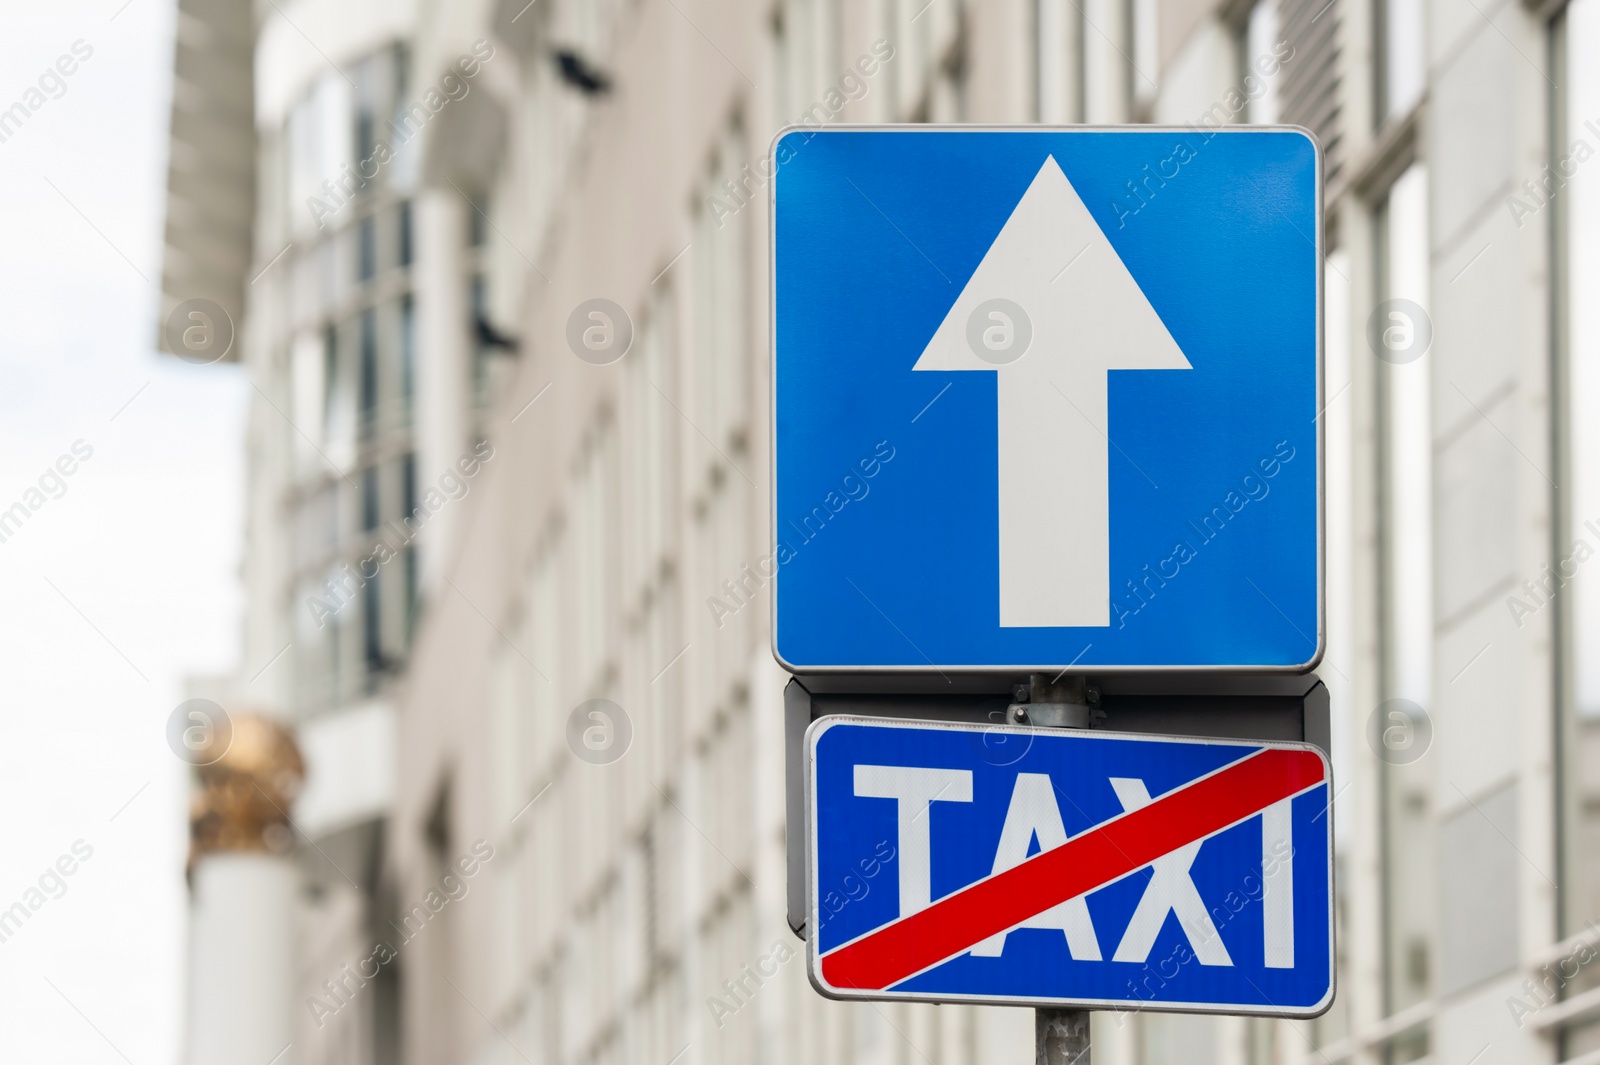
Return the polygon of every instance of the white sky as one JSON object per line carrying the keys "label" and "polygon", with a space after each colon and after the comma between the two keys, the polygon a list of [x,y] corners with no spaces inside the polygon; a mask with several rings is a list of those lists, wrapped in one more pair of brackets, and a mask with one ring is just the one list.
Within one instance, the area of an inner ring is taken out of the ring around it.
{"label": "white sky", "polygon": [[166,748],[163,729],[187,674],[230,669],[237,656],[245,379],[234,367],[197,367],[155,354],[174,12],[168,0],[67,0],[34,3],[0,0],[0,110],[9,106],[79,38],[95,50],[67,84],[0,147],[0,508],[10,507],[79,438],[95,453],[0,551],[0,909],[10,906],[80,837],[95,849],[59,898],[48,902],[0,950],[0,1061],[169,1065],[180,1055],[183,984],[187,770]]}

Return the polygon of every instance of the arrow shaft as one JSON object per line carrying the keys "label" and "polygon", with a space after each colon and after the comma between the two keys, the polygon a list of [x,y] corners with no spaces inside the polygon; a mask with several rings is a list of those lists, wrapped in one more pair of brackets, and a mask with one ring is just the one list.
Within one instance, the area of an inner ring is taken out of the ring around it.
{"label": "arrow shaft", "polygon": [[1110,621],[1109,505],[1106,372],[1093,369],[1073,375],[1044,376],[1003,370],[997,376],[998,411],[1000,623],[1001,627],[1106,627]]}

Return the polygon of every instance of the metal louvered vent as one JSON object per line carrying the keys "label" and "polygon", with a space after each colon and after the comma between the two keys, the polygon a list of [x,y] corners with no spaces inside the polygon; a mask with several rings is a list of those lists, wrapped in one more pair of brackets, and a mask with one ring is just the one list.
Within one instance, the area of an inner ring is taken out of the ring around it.
{"label": "metal louvered vent", "polygon": [[1332,187],[1343,163],[1339,90],[1340,56],[1339,20],[1341,12],[1341,0],[1279,0],[1284,38],[1294,49],[1292,60],[1285,64],[1280,100],[1282,121],[1307,127],[1316,134],[1324,150],[1325,187]]}
{"label": "metal louvered vent", "polygon": [[[244,311],[246,276],[252,272],[252,243],[256,204],[257,147],[255,126],[253,61],[255,41],[251,4],[245,0],[179,0],[176,33],[160,322],[165,323],[173,310],[186,300],[202,298],[217,302],[238,324]],[[156,337],[161,350],[171,351],[164,327]],[[242,346],[235,343],[223,358],[237,362]]]}

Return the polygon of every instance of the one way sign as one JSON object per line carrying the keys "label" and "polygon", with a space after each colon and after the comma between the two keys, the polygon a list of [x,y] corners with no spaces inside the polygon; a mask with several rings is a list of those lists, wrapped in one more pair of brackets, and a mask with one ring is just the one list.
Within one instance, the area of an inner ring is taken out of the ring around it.
{"label": "one way sign", "polygon": [[1322,189],[1320,151],[1303,129],[1000,129],[922,127],[788,130],[774,144],[772,195],[772,553],[762,572],[773,581],[773,652],[790,672],[1142,673],[1151,670],[1309,671],[1323,653],[1321,430]]}
{"label": "one way sign", "polygon": [[829,997],[1220,1012],[1306,1017],[1323,1013],[1333,998],[1331,774],[1325,755],[1310,746],[827,716],[807,731],[809,967],[813,985]]}

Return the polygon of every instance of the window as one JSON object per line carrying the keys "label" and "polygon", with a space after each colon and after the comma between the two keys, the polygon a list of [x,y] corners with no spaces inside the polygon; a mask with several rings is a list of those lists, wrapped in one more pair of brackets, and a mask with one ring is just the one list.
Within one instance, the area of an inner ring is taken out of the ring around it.
{"label": "window", "polygon": [[412,214],[410,201],[402,201],[396,209],[397,245],[397,264],[402,268],[410,266],[413,258],[412,235]]}
{"label": "window", "polygon": [[[353,59],[345,76],[329,70],[291,107],[284,126],[288,226],[295,241],[292,366],[295,423],[307,428],[305,454],[298,456],[291,478],[294,586],[321,589],[328,577],[343,583],[366,557],[402,499],[411,510],[417,501],[411,435],[419,356],[415,304],[407,274],[416,256],[415,220],[398,175],[415,148],[384,164],[373,163],[378,142],[398,143],[392,120],[405,114],[409,56],[404,45],[389,45]],[[389,539],[404,561],[385,562],[359,591],[352,584],[335,617],[317,636],[324,646],[296,664],[299,714],[333,709],[392,668],[408,643],[418,586],[417,555]],[[305,209],[312,196],[326,203],[320,212]],[[385,279],[381,301],[374,281]]]}
{"label": "window", "polygon": [[335,400],[339,375],[338,344],[337,330],[331,323],[323,330],[323,406],[324,436],[328,436],[333,424]]}
{"label": "window", "polygon": [[1138,1022],[1135,1037],[1142,1062],[1181,1062],[1185,1065],[1216,1065],[1218,1040],[1213,1019],[1197,1015],[1142,1013],[1135,1012]]}
{"label": "window", "polygon": [[368,308],[360,315],[360,379],[359,386],[361,421],[363,433],[371,433],[376,416],[379,394],[378,344],[375,312]]}
{"label": "window", "polygon": [[1073,0],[1034,0],[1034,26],[1036,41],[1035,115],[1044,124],[1064,124],[1084,121],[1084,36],[1086,28],[1082,4]]}
{"label": "window", "polygon": [[624,491],[621,533],[624,545],[623,592],[626,602],[642,604],[636,619],[644,675],[655,678],[645,688],[640,734],[649,737],[648,762],[654,779],[670,779],[680,755],[677,698],[681,665],[668,670],[688,642],[679,636],[679,592],[677,568],[663,564],[671,557],[676,506],[676,436],[682,419],[662,397],[674,395],[677,360],[673,290],[663,280],[642,314],[634,347],[627,358],[622,403]]}
{"label": "window", "polygon": [[[1391,1014],[1429,998],[1433,984],[1432,941],[1437,843],[1431,819],[1432,769],[1437,760],[1408,760],[1402,753],[1432,701],[1432,444],[1430,410],[1431,355],[1413,350],[1429,296],[1429,250],[1426,169],[1413,163],[1391,187],[1377,214],[1376,314],[1384,354],[1378,367],[1379,454],[1381,687],[1382,736],[1392,736],[1395,757],[1383,760],[1380,782],[1383,832],[1383,874],[1386,1007]],[[1409,1048],[1403,1039],[1394,1046],[1401,1062],[1425,1052],[1425,1046]]]}
{"label": "window", "polygon": [[[754,358],[750,343],[750,212],[742,212],[718,226],[710,211],[700,211],[687,284],[685,307],[689,317],[683,390],[686,416],[698,431],[683,435],[689,481],[686,488],[694,499],[693,562],[690,568],[700,586],[713,587],[737,575],[752,549],[751,497],[755,484],[750,468],[749,440]],[[684,662],[694,670],[685,701],[699,714],[720,705],[736,671],[748,660],[748,639],[756,610],[745,609],[717,628],[714,644]],[[718,154],[704,180],[705,191],[717,189],[745,157],[745,139],[738,125],[725,130]]]}
{"label": "window", "polygon": [[750,354],[748,350],[749,262],[747,243],[750,231],[747,212],[718,219],[702,206],[725,182],[735,180],[745,156],[743,133],[736,127],[726,133],[706,185],[690,268],[695,301],[694,314],[695,347],[700,363],[696,368],[695,422],[724,451],[743,440],[747,419]]}
{"label": "window", "polygon": [[[301,689],[310,704],[320,707],[338,698],[345,655],[342,645],[350,615],[350,608],[342,604],[327,619],[324,628],[311,627],[311,640],[321,640],[320,669],[308,669],[300,677]],[[313,598],[326,599],[328,582],[336,583],[342,579],[337,567],[328,567],[326,571],[317,573],[313,579],[308,581],[302,601]]]}
{"label": "window", "polygon": [[[1560,936],[1581,935],[1600,918],[1600,654],[1600,566],[1593,559],[1600,547],[1600,431],[1593,414],[1600,404],[1600,310],[1587,295],[1600,283],[1600,170],[1590,170],[1594,139],[1584,120],[1600,112],[1600,75],[1590,58],[1600,43],[1600,1],[1572,0],[1552,22],[1550,40],[1551,126],[1549,170],[1524,186],[1519,198],[1533,213],[1519,218],[1521,227],[1549,226],[1553,263],[1553,395],[1556,401],[1554,524],[1550,565],[1515,592],[1532,610],[1518,624],[1539,624],[1550,610],[1556,627],[1557,755],[1560,882]],[[1600,1021],[1564,1030],[1556,1060],[1569,1060],[1600,1050]],[[1592,963],[1561,991],[1566,999],[1600,985]]]}
{"label": "window", "polygon": [[[952,4],[950,9],[956,13],[956,19],[941,46],[939,37],[935,39],[937,62],[928,91],[925,111],[927,120],[934,122],[959,122],[965,120],[967,113],[967,76],[966,35],[959,30],[966,18],[965,10],[958,4]],[[934,29],[940,28],[936,22]]]}
{"label": "window", "polygon": [[[1365,638],[1365,626],[1357,626],[1355,510],[1356,506],[1356,411],[1351,387],[1357,357],[1372,358],[1363,338],[1352,334],[1352,254],[1339,247],[1327,252],[1325,274],[1325,405],[1321,415],[1325,451],[1326,607],[1327,642],[1323,666],[1318,671],[1329,691],[1331,721],[1350,722],[1355,714],[1358,632]],[[1351,1014],[1350,936],[1346,934],[1351,910],[1348,856],[1354,841],[1351,817],[1343,816],[1349,806],[1334,806],[1335,860],[1336,982],[1341,989],[1331,1009],[1311,1025],[1315,1047],[1326,1047],[1349,1034]],[[1354,778],[1353,756],[1366,750],[1360,739],[1333,734],[1334,777],[1347,781]],[[1250,1065],[1264,1065],[1283,1060],[1282,1048],[1273,1048],[1269,1040],[1259,1056],[1253,1046]]]}
{"label": "window", "polygon": [[599,680],[617,646],[615,620],[618,524],[614,507],[617,447],[617,421],[607,413],[602,413],[586,446],[572,489],[573,562],[571,571],[576,597],[582,606],[574,619],[575,635],[574,658],[581,684],[592,684]]}
{"label": "window", "polygon": [[381,92],[380,79],[380,69],[383,65],[379,56],[370,56],[357,64],[355,71],[356,77],[356,104],[354,120],[355,157],[359,162],[373,157],[376,144],[376,113],[378,109],[378,98]]}
{"label": "window", "polygon": [[837,0],[786,0],[778,5],[773,17],[773,27],[778,90],[773,96],[779,110],[777,122],[781,125],[800,121],[808,110],[820,102],[828,88],[837,84],[842,71],[838,45],[839,13]]}
{"label": "window", "polygon": [[411,408],[414,397],[416,365],[415,334],[415,308],[413,296],[408,293],[401,299],[400,312],[400,378],[401,392],[408,414]]}
{"label": "window", "polygon": [[1278,43],[1281,39],[1278,0],[1257,0],[1251,7],[1242,30],[1239,53],[1240,65],[1239,84],[1244,86],[1248,102],[1244,119],[1250,124],[1276,124],[1280,116],[1279,83],[1276,73],[1279,63]]}
{"label": "window", "polygon": [[1374,23],[1375,37],[1375,126],[1381,127],[1389,121],[1405,117],[1420,100],[1425,86],[1427,63],[1425,49],[1424,0],[1375,0]]}
{"label": "window", "polygon": [[409,518],[417,511],[417,467],[415,453],[409,453],[402,459],[401,470],[402,517]]}
{"label": "window", "polygon": [[361,219],[358,225],[358,279],[363,282],[371,281],[376,272],[376,230],[374,217],[369,215]]}
{"label": "window", "polygon": [[382,624],[380,590],[380,579],[367,580],[362,590],[363,612],[363,655],[368,675],[369,687],[375,675],[383,670],[385,662],[382,646]]}
{"label": "window", "polygon": [[[327,198],[327,183],[338,183],[344,166],[355,161],[354,124],[352,120],[352,92],[349,81],[331,70],[292,110],[288,122],[288,181],[291,230],[299,233],[315,235],[326,230],[319,229],[318,218],[306,207],[310,200]],[[337,210],[334,215],[320,220],[331,226],[339,217]]]}
{"label": "window", "polygon": [[[900,0],[886,4],[887,28],[882,34],[895,47],[895,59],[884,67],[885,87],[893,84],[894,119],[915,122],[959,122],[966,112],[966,32],[970,17],[963,0]],[[1024,71],[1019,80],[1025,84],[1028,76]]]}
{"label": "window", "polygon": [[475,401],[480,404],[489,401],[488,390],[491,383],[488,364],[490,349],[483,326],[488,320],[488,281],[484,273],[477,273],[472,276],[469,289],[472,329],[472,374]]}
{"label": "window", "polygon": [[389,143],[395,149],[394,158],[390,164],[389,181],[393,188],[406,190],[414,189],[418,182],[421,153],[415,144],[410,144],[405,122],[409,109],[416,100],[412,98],[411,72],[412,60],[410,48],[402,41],[393,46],[393,96],[388,134]]}
{"label": "window", "polygon": [[1134,26],[1132,0],[1074,0],[1083,10],[1084,21],[1092,29],[1084,37],[1084,121],[1101,124],[1130,121],[1133,100],[1133,79],[1137,77],[1132,68]]}
{"label": "window", "polygon": [[1129,72],[1129,95],[1142,115],[1148,115],[1154,106],[1158,90],[1157,80],[1160,70],[1160,62],[1158,28],[1160,19],[1157,0],[1130,0],[1129,8],[1131,48],[1131,63]]}
{"label": "window", "polygon": [[405,42],[396,42],[393,51],[393,121],[397,123],[407,106],[407,98],[410,69],[410,49]]}
{"label": "window", "polygon": [[363,109],[356,115],[356,128],[355,133],[357,156],[358,161],[364,161],[372,157],[375,146],[375,139],[373,117],[369,110]]}
{"label": "window", "polygon": [[361,490],[362,522],[362,531],[371,532],[378,528],[381,518],[380,497],[378,471],[375,467],[369,467],[362,472]]}
{"label": "window", "polygon": [[[420,592],[418,555],[416,546],[409,543],[403,548],[406,622],[405,629],[408,641],[413,628]],[[405,523],[412,518],[417,509],[417,487],[416,458],[414,453],[408,453],[401,461],[400,467],[401,511],[401,525],[405,528]]]}

